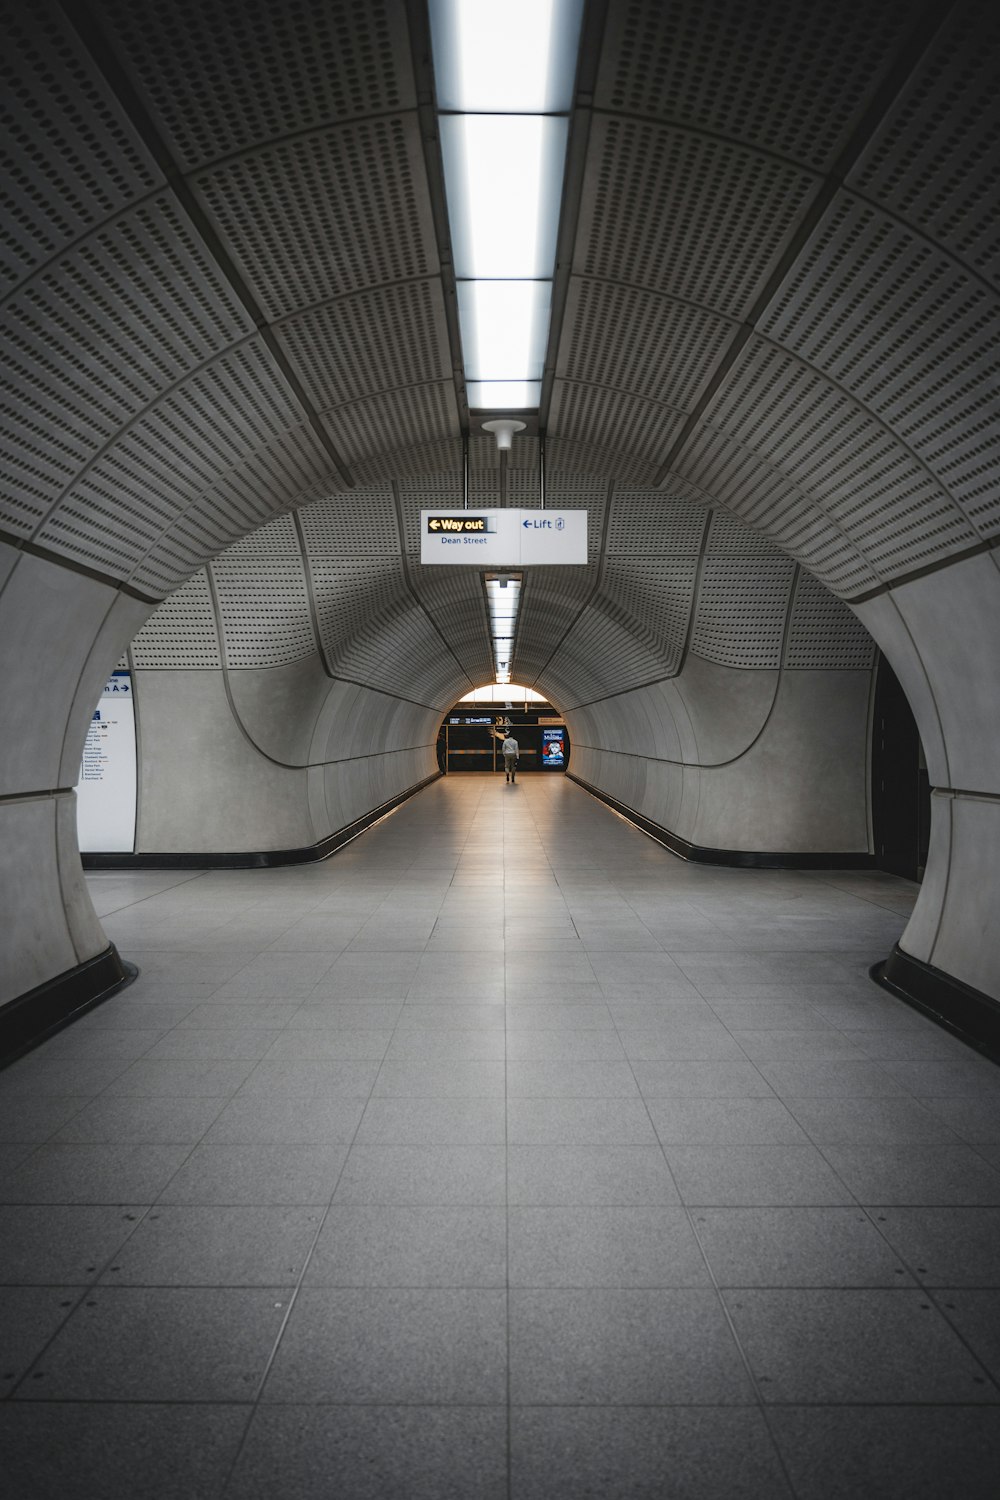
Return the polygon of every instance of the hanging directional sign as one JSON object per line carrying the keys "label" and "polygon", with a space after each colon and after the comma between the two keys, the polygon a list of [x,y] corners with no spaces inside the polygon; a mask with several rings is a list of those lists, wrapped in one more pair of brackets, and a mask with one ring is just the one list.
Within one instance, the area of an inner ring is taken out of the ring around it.
{"label": "hanging directional sign", "polygon": [[453,564],[482,567],[517,567],[534,564],[553,565],[582,565],[587,563],[587,511],[582,509],[562,511],[514,508],[470,511],[425,510],[420,513],[421,564]]}

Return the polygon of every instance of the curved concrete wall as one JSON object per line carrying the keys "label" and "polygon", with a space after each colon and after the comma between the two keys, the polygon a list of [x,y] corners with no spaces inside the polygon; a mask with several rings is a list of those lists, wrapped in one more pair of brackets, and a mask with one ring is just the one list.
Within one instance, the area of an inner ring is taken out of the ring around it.
{"label": "curved concrete wall", "polygon": [[740,671],[690,655],[680,676],[566,713],[571,736],[573,773],[692,844],[710,848],[781,853],[866,853],[870,850],[867,788],[869,673],[857,671]]}
{"label": "curved concrete wall", "polygon": [[924,746],[933,793],[931,847],[920,897],[900,945],[905,952],[1000,1000],[1000,925],[997,921],[997,894],[1000,886],[1000,562],[994,550],[909,582],[856,607],[856,612],[887,655],[914,710]]}
{"label": "curved concrete wall", "polygon": [[136,852],[243,852],[312,846],[436,771],[435,741],[440,715],[435,709],[409,703],[357,685],[329,680],[315,659],[256,671],[137,671],[134,677],[140,744]]}

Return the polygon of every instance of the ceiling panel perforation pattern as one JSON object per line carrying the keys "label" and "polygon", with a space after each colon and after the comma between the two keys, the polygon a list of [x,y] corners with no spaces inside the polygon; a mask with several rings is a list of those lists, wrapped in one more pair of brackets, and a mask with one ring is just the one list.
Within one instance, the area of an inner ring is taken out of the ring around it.
{"label": "ceiling panel perforation pattern", "polygon": [[797,580],[785,652],[785,667],[802,669],[849,669],[870,670],[874,660],[874,643],[862,624],[846,605],[835,597],[812,575],[802,569]]}
{"label": "ceiling panel perforation pattern", "polygon": [[[52,544],[71,527],[82,538],[94,517],[101,516],[100,528],[116,543],[113,555],[139,561],[155,536],[225,473],[249,461],[266,465],[268,445],[299,417],[273,372],[267,354],[249,343],[231,351],[193,375],[133,423],[88,469],[37,533],[39,542]],[[96,550],[90,560],[99,565],[110,559]],[[301,470],[309,452],[306,446],[297,467]]]}
{"label": "ceiling panel perforation pattern", "polygon": [[512,441],[512,446],[508,456],[508,471],[518,470],[537,474],[539,466],[539,438],[515,434]]}
{"label": "ceiling panel perforation pattern", "polygon": [[977,539],[972,527],[949,497],[899,440],[849,396],[793,356],[755,340],[747,346],[707,418],[776,465],[852,538],[884,579],[900,574],[932,557],[965,547]]}
{"label": "ceiling panel perforation pattern", "polygon": [[659,0],[634,0],[609,6],[607,30],[595,92],[597,107],[656,117],[667,115],[694,127],[761,147],[822,171],[832,161],[905,36],[913,8],[899,0],[873,5],[864,0],[827,6],[808,5],[788,0],[677,0],[666,6]]}
{"label": "ceiling panel perforation pattern", "polygon": [[310,553],[310,568],[320,634],[324,648],[332,658],[355,636],[377,618],[388,620],[402,609],[410,607],[399,557],[314,558]]}
{"label": "ceiling panel perforation pattern", "polygon": [[545,669],[545,678],[566,708],[662,677],[671,670],[666,658],[630,633],[598,607],[592,606],[585,609],[573,631]]}
{"label": "ceiling panel perforation pattern", "polygon": [[304,569],[301,558],[243,558],[232,560],[225,554],[210,564],[218,597],[226,662],[230,668],[256,668],[281,665],[309,656],[317,650],[309,609]]}
{"label": "ceiling panel perforation pattern", "polygon": [[719,432],[703,427],[686,447],[682,462],[696,484],[714,496],[717,505],[730,511],[809,567],[832,591],[849,594],[859,592],[878,582],[878,576],[843,531],[784,475],[758,455]]}
{"label": "ceiling panel perforation pattern", "polygon": [[1000,284],[1000,240],[995,209],[1000,182],[1000,92],[997,87],[996,64],[1000,32],[996,5],[982,0],[956,4],[917,72],[895,102],[880,129],[847,181],[850,186],[878,201],[941,244],[994,284]]}
{"label": "ceiling panel perforation pattern", "polygon": [[509,469],[506,477],[508,505],[526,508],[536,508],[540,506],[541,498],[539,476],[537,471]]}
{"label": "ceiling panel perforation pattern", "polygon": [[290,515],[277,517],[242,537],[227,549],[226,560],[235,563],[245,560],[253,562],[269,557],[282,558],[299,558],[300,552],[294,521]]}
{"label": "ceiling panel perforation pattern", "polygon": [[137,84],[179,164],[187,171],[259,141],[314,128],[330,121],[409,107],[415,104],[401,0],[281,0],[281,4],[236,4],[213,0],[101,0],[101,23]]}
{"label": "ceiling panel perforation pattern", "polygon": [[558,378],[554,382],[550,416],[550,429],[561,438],[580,438],[599,447],[621,446],[626,453],[655,464],[665,456],[682,426],[684,416],[662,403],[607,389]]}
{"label": "ceiling panel perforation pattern", "polygon": [[709,557],[704,564],[691,640],[691,651],[725,666],[762,669],[778,667],[781,663],[781,648],[795,565],[790,558],[778,556],[771,558]]}
{"label": "ceiling panel perforation pattern", "polygon": [[710,555],[723,555],[735,553],[742,556],[755,555],[773,556],[775,552],[774,544],[768,537],[736,517],[721,510],[713,510],[705,552]]}
{"label": "ceiling panel perforation pattern", "polygon": [[761,331],[834,379],[891,428],[941,480],[965,510],[997,491],[989,476],[1000,466],[995,420],[1000,351],[997,299],[946,255],[865,204],[842,198],[805,252],[787,288],[761,326]]}
{"label": "ceiling panel perforation pattern", "polygon": [[39,0],[35,5],[7,8],[0,23],[0,76],[3,92],[0,162],[5,186],[0,198],[0,277],[6,292],[67,246],[160,185],[163,179],[53,1]]}
{"label": "ceiling panel perforation pattern", "polygon": [[605,489],[610,478],[638,486],[652,486],[659,467],[658,462],[637,457],[626,450],[600,446],[585,439],[563,437],[557,433],[550,436],[547,442],[550,489],[555,486],[556,478],[565,489],[578,478],[590,484],[603,484]]}
{"label": "ceiling panel perforation pattern", "polygon": [[442,650],[440,637],[422,610],[412,601],[401,605],[390,620],[373,621],[337,650],[331,661],[334,670],[348,678],[396,695],[405,683],[404,695],[412,700],[440,706],[444,710],[465,690],[463,673],[454,657]]}
{"label": "ceiling panel perforation pattern", "polygon": [[622,281],[707,308],[721,317],[741,318],[768,276],[820,185],[818,178],[789,164],[757,153],[743,144],[717,140],[646,121],[596,116],[591,131],[585,192],[573,264],[575,272],[613,283]]}
{"label": "ceiling panel perforation pattern", "polygon": [[423,281],[358,293],[294,316],[278,325],[276,333],[314,405],[321,409],[340,406],[358,397],[434,379],[450,379],[451,361],[443,296],[440,281]]}
{"label": "ceiling panel perforation pattern", "polygon": [[621,557],[607,560],[602,576],[601,594],[611,605],[627,612],[634,630],[643,634],[668,655],[668,647],[678,655],[684,644],[692,608],[698,561],[693,557],[645,559]]}
{"label": "ceiling panel perforation pattern", "polygon": [[384,392],[375,397],[355,401],[323,414],[323,423],[347,462],[392,451],[424,440],[428,437],[445,438],[459,434],[459,420],[454,385],[450,380]]}
{"label": "ceiling panel perforation pattern", "polygon": [[344,554],[352,555],[398,553],[400,544],[394,498],[391,487],[386,485],[350,491],[339,496],[322,498],[302,507],[298,513],[307,552],[312,556]]}
{"label": "ceiling panel perforation pattern", "polygon": [[723,355],[731,339],[734,325],[697,307],[636,288],[574,277],[570,282],[557,368],[558,376],[634,392],[680,410],[688,410]]}
{"label": "ceiling panel perforation pattern", "polygon": [[413,280],[435,274],[439,266],[416,118],[385,117],[290,141],[214,168],[196,179],[195,188],[269,319],[277,319],[346,293],[381,284]]}
{"label": "ceiling panel perforation pattern", "polygon": [[613,494],[605,549],[608,556],[631,553],[676,555],[685,553],[698,554],[708,512],[703,505],[694,504],[685,498],[677,499],[665,491],[630,489],[616,486]]}
{"label": "ceiling panel perforation pattern", "polygon": [[422,603],[433,612],[446,612],[473,606],[477,610],[481,632],[486,632],[486,610],[481,569],[458,566],[438,567],[417,565],[411,567],[413,585]]}
{"label": "ceiling panel perforation pattern", "polygon": [[402,494],[439,483],[456,490],[460,503],[462,491],[462,451],[460,437],[417,443],[397,452],[388,452],[357,460],[352,465],[352,473],[357,484],[362,486],[387,481],[395,482]]}
{"label": "ceiling panel perforation pattern", "polygon": [[213,606],[206,571],[202,569],[160,604],[131,642],[132,660],[138,669],[213,669],[222,665]]}
{"label": "ceiling panel perforation pattern", "polygon": [[132,582],[139,588],[172,588],[193,572],[206,557],[213,556],[271,518],[275,512],[308,502],[319,489],[329,491],[328,460],[311,430],[303,424],[258,447],[248,461],[220,477],[181,512],[136,569]]}
{"label": "ceiling panel perforation pattern", "polygon": [[499,507],[501,498],[501,482],[499,470],[469,470],[468,490],[470,506],[491,507]]}

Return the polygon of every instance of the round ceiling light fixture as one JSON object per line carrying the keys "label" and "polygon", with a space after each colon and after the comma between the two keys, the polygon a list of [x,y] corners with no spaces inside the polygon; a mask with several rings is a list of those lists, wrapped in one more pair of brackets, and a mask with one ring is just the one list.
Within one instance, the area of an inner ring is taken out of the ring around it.
{"label": "round ceiling light fixture", "polygon": [[498,449],[502,451],[511,449],[514,434],[525,429],[527,423],[523,421],[506,418],[482,422],[482,430],[491,433],[495,436]]}

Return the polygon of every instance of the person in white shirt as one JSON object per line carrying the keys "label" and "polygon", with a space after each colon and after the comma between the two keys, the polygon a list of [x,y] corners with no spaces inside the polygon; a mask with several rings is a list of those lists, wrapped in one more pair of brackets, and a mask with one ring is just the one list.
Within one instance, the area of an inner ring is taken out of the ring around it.
{"label": "person in white shirt", "polygon": [[502,746],[507,783],[515,783],[517,762],[519,757],[519,746],[517,740],[509,733],[503,741]]}

